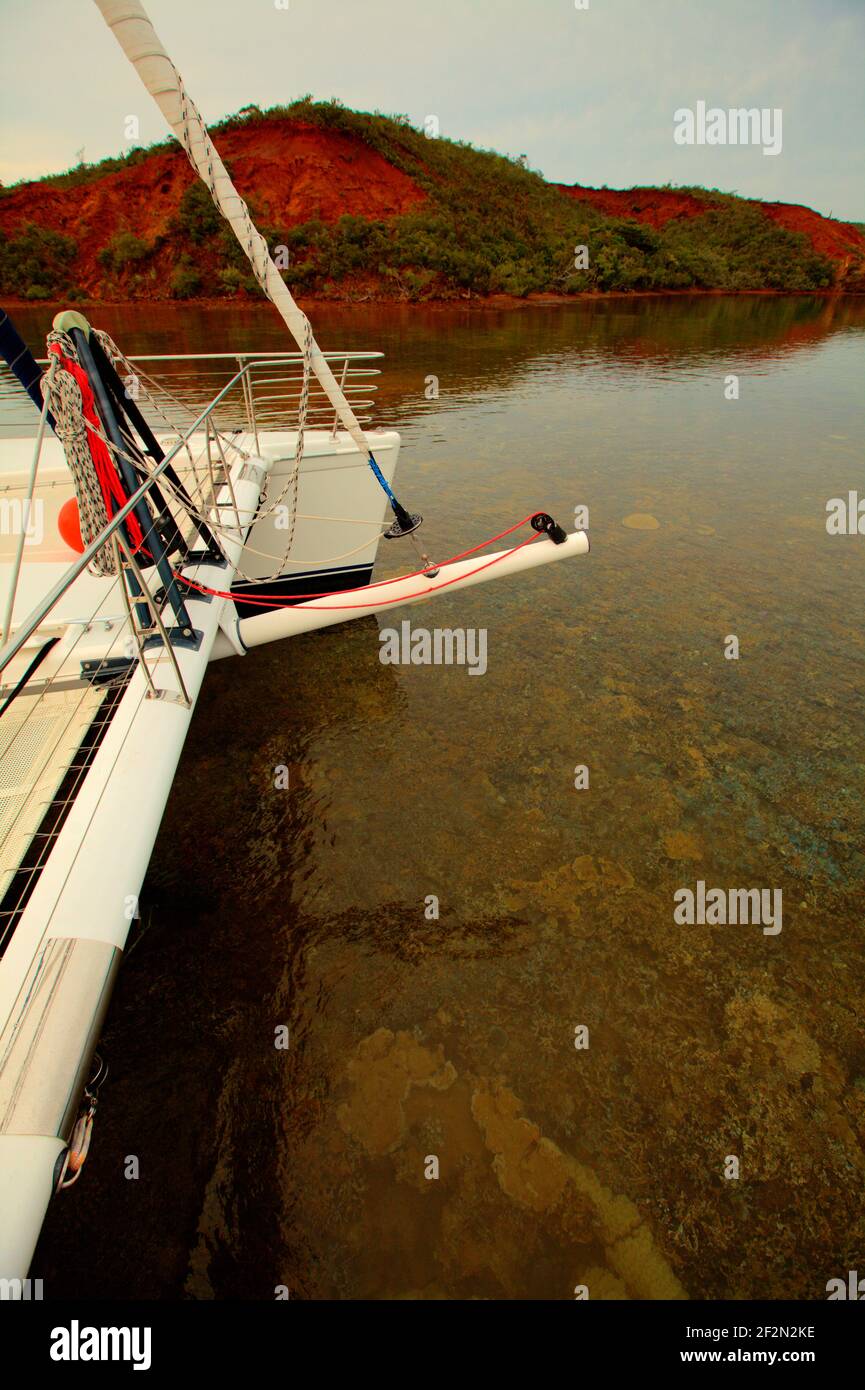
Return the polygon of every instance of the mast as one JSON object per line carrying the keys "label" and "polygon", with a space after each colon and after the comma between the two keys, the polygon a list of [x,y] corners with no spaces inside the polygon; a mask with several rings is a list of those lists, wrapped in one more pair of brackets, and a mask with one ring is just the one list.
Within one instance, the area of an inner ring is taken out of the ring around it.
{"label": "mast", "polygon": [[295,301],[271,257],[266,242],[252,222],[248,208],[234,186],[211,139],[199,111],[186,92],[182,78],[164,48],[139,0],[94,0],[103,17],[189,157],[190,162],[211,193],[213,201],[234,232],[263,291],[277,309],[305,357],[339,419],[361,453],[365,454],[373,472],[387,495],[397,520],[389,533],[394,537],[412,532],[419,526],[421,517],[409,514],[397,500],[380,470],[364,432],[315,339],[309,319]]}

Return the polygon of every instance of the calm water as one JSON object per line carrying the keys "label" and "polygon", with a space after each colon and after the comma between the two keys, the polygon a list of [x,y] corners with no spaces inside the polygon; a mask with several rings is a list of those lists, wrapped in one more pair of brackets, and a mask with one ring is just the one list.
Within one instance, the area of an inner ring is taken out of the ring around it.
{"label": "calm water", "polygon": [[[89,1166],[76,1192],[56,1203],[34,1265],[50,1296],[270,1298],[281,1283],[297,1298],[570,1298],[581,1283],[596,1297],[824,1297],[826,1280],[862,1266],[865,1150],[865,1041],[862,1030],[865,755],[863,694],[865,537],[826,535],[826,499],[865,489],[861,376],[864,302],[717,298],[619,302],[511,311],[331,310],[314,316],[325,347],[383,347],[387,355],[377,419],[403,431],[400,494],[425,516],[426,548],[444,558],[541,506],[568,523],[577,504],[589,506],[592,555],[409,611],[412,622],[488,629],[489,671],[381,666],[373,619],[216,665],[205,686],[145,887],[142,928],[121,974],[103,1045],[110,1065]],[[284,347],[270,312],[158,307],[96,314],[127,351]],[[710,887],[783,889],[783,927],[676,925],[672,894],[700,880]],[[293,790],[273,789],[273,768],[289,764]],[[724,400],[726,374],[739,374],[740,400]],[[21,316],[30,335],[49,317],[41,309]],[[423,400],[427,375],[440,377],[440,400]],[[590,789],[574,790],[575,765],[589,766]],[[290,1026],[290,1050],[273,1048],[277,1025]],[[740,660],[724,660],[726,635],[738,635]],[[124,1179],[124,1159],[135,1154],[141,1177]],[[727,1155],[739,1158],[739,1179],[724,1178]],[[424,1178],[428,1155],[439,1158],[439,1180]],[[423,904],[434,893],[441,916],[427,921]],[[588,1027],[589,1048],[574,1048],[577,1026]]]}

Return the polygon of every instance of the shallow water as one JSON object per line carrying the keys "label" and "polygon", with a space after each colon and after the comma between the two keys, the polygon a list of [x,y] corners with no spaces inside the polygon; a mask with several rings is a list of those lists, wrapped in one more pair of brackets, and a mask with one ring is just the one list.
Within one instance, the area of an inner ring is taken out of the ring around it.
{"label": "shallow water", "polygon": [[[416,624],[486,628],[489,670],[381,665],[376,621],[368,619],[215,665],[208,677],[147,879],[141,928],[120,977],[101,1050],[109,1061],[92,1158],[76,1191],[55,1204],[33,1268],[50,1296],[271,1298],[280,1284],[298,1298],[571,1298],[580,1284],[594,1297],[824,1298],[826,1281],[862,1265],[865,1150],[865,1041],[862,1030],[865,759],[863,601],[865,537],[827,535],[826,500],[865,488],[861,361],[865,303],[841,300],[711,298],[619,301],[508,311],[331,309],[313,316],[324,347],[386,350],[377,420],[404,433],[398,492],[424,516],[426,549],[444,558],[542,506],[570,525],[577,504],[590,508],[591,555],[404,612]],[[285,346],[270,312],[161,307],[94,314],[128,352]],[[783,927],[677,925],[672,895],[701,879],[710,887],[783,889]],[[49,315],[42,308],[19,316],[29,334]],[[739,401],[724,400],[727,374],[740,376]],[[277,764],[290,766],[290,790],[273,787]],[[423,399],[428,375],[440,377],[440,399]],[[724,659],[727,635],[739,637],[740,659]],[[574,789],[576,765],[589,767],[589,789]],[[274,1029],[285,1024],[291,1047],[275,1049]],[[123,1176],[129,1154],[141,1162],[137,1181]],[[439,898],[439,920],[424,915],[429,895]]]}

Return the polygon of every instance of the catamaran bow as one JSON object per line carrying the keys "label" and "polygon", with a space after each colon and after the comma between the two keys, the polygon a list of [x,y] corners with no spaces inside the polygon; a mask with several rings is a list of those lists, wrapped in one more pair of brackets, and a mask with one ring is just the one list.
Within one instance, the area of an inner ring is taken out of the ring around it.
{"label": "catamaran bow", "polygon": [[[144,394],[153,420],[130,398],[121,375],[134,369],[111,339],[73,311],[57,316],[49,342],[50,369],[41,382],[45,401],[29,475],[12,465],[10,488],[26,492],[21,515],[34,503],[39,458],[49,422],[57,435],[44,443],[56,460],[40,486],[49,498],[75,491],[62,506],[77,510],[82,552],[70,567],[67,550],[24,561],[23,539],[6,571],[9,589],[0,662],[0,756],[6,800],[0,833],[0,1282],[24,1280],[49,1200],[71,1167],[78,1172],[92,1124],[93,1098],[80,1108],[107,1002],[207,663],[261,644],[429,598],[589,551],[586,533],[565,534],[546,512],[533,512],[485,544],[502,540],[530,523],[534,534],[493,555],[476,545],[439,566],[423,561],[414,573],[370,583],[387,502],[396,517],[385,536],[410,535],[421,521],[398,503],[392,488],[400,441],[396,431],[377,430],[375,448],[317,343],[306,315],[296,305],[138,0],[95,1],[244,248],[260,284],[300,346],[301,384],[294,428],[259,429],[250,360],[179,433],[163,408],[169,395]],[[0,345],[33,395],[35,366],[9,323],[0,321]],[[312,374],[337,418],[330,429],[306,429]],[[246,425],[227,427],[219,412],[234,412],[233,390],[247,405]],[[273,554],[279,510],[291,513],[284,553]]]}

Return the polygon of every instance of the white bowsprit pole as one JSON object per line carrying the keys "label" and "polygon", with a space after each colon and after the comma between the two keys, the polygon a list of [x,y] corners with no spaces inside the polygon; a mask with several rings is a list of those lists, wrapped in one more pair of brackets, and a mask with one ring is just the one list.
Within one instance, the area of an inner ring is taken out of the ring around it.
{"label": "white bowsprit pole", "polygon": [[546,536],[508,551],[484,554],[442,565],[430,581],[417,574],[285,607],[247,618],[240,617],[235,630],[240,642],[238,647],[223,633],[214,646],[211,659],[215,660],[235,654],[238,650],[254,647],[353,619],[395,609],[399,606],[427,601],[440,590],[447,593],[589,552],[589,536],[581,531],[566,535],[555,526]]}
{"label": "white bowsprit pole", "polygon": [[422,520],[401,506],[380,470],[362,428],[317,343],[306,314],[299,308],[272,260],[266,242],[252,222],[248,208],[234,186],[211,139],[199,111],[186,92],[183,81],[159,39],[150,20],[139,0],[94,0],[101,14],[187,153],[194,168],[208,188],[216,206],[232,228],[265,294],[274,304],[304,354],[336,414],[358,448],[366,456],[372,470],[387,495],[396,519],[390,535],[411,534]]}

